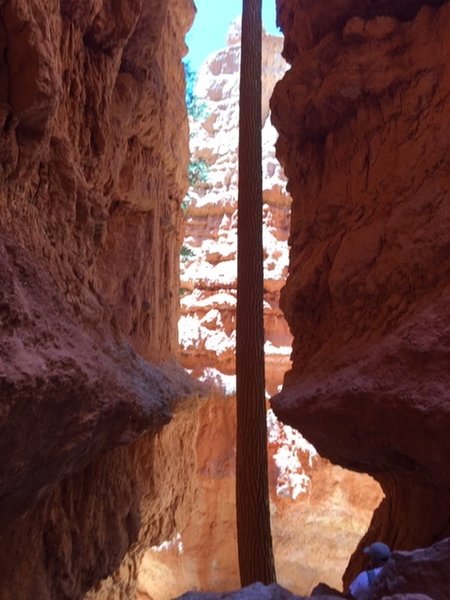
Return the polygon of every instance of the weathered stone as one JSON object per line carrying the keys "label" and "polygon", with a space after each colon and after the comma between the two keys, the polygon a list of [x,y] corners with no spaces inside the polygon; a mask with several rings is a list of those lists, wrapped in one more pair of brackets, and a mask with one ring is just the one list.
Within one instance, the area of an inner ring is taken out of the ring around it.
{"label": "weathered stone", "polygon": [[426,597],[441,599],[450,597],[450,575],[447,567],[450,556],[450,537],[427,548],[417,550],[410,552],[395,552],[383,569],[379,579],[375,583],[367,600],[377,600],[382,597],[403,598],[403,594],[413,594],[420,598],[422,594]]}
{"label": "weathered stone", "polygon": [[[280,301],[294,335],[293,364],[282,391],[272,402],[276,415],[302,432],[322,455],[348,468],[373,475],[382,485],[387,497],[375,515],[366,540],[382,539],[401,550],[426,545],[449,534],[450,479],[446,458],[450,452],[448,430],[450,423],[450,330],[450,210],[449,195],[450,83],[450,5],[434,9],[419,2],[289,2],[279,2],[279,19],[286,34],[286,55],[293,66],[276,88],[271,104],[274,123],[280,134],[276,152],[285,169],[293,199],[289,277]],[[354,557],[346,581],[362,564]]]}
{"label": "weathered stone", "polygon": [[[310,597],[300,596],[295,595],[280,586],[276,584],[265,586],[260,583],[256,583],[252,585],[230,593],[208,593],[192,592],[179,596],[179,600],[257,600],[261,599],[272,600],[309,600]],[[394,596],[376,596],[377,600],[432,600],[430,596],[418,593],[395,594]],[[314,600],[337,600],[343,596],[338,596],[330,594],[319,594],[314,596]]]}
{"label": "weathered stone", "polygon": [[189,506],[194,458],[191,448],[196,428],[196,407],[190,404],[198,392],[191,379],[176,365],[181,204],[187,188],[188,128],[184,97],[184,36],[194,16],[192,1],[127,0],[122,1],[18,0],[0,3],[0,331],[0,596],[3,600],[80,599],[88,588],[114,571],[132,545],[134,549],[115,578],[114,599],[131,597],[142,544],[156,544],[171,536],[182,523],[184,507]]}
{"label": "weathered stone", "polygon": [[[182,257],[181,274],[182,297],[181,302],[180,337],[183,363],[198,378],[213,381],[229,393],[234,375],[235,322],[237,261],[237,166],[239,99],[240,23],[234,23],[229,34],[227,47],[211,55],[200,68],[196,88],[199,105],[203,106],[203,117],[191,120],[191,161],[204,160],[207,164],[205,180],[198,182],[190,189],[187,201],[184,245],[189,255]],[[285,178],[274,154],[275,131],[269,121],[269,97],[276,82],[283,74],[287,65],[281,57],[282,38],[263,34],[263,76],[262,91],[263,137],[263,181],[265,311],[267,389],[271,395],[278,390],[281,375],[290,365],[289,357],[292,338],[278,305],[278,294],[287,271],[290,198],[285,189]]]}

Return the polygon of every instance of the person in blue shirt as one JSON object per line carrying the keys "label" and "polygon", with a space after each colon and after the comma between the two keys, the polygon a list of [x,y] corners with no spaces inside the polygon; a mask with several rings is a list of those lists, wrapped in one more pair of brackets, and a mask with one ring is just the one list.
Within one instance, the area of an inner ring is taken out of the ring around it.
{"label": "person in blue shirt", "polygon": [[376,542],[367,547],[362,551],[369,557],[371,568],[360,573],[351,583],[349,587],[349,599],[362,600],[364,597],[366,592],[371,586],[381,572],[385,564],[391,555],[392,553],[389,547],[382,542]]}

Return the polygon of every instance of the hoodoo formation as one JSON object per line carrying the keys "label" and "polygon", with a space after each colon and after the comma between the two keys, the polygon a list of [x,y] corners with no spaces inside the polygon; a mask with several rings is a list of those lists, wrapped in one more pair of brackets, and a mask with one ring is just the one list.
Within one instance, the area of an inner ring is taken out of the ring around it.
{"label": "hoodoo formation", "polygon": [[[196,528],[197,508],[200,475],[208,474],[227,490],[231,481],[229,448],[219,436],[214,461],[199,441],[211,439],[216,399],[208,400],[198,383],[209,349],[205,347],[190,376],[179,364],[177,332],[180,299],[179,266],[189,155],[184,75],[185,35],[196,13],[191,0],[0,0],[0,600],[120,600],[151,597],[135,587],[144,551]],[[272,121],[279,133],[276,153],[284,168],[292,201],[289,268],[280,303],[293,336],[292,366],[278,395],[277,368],[268,371],[272,407],[281,420],[299,431],[332,463],[374,477],[386,494],[359,546],[380,538],[398,550],[424,549],[395,553],[367,600],[449,600],[450,481],[448,472],[450,409],[450,4],[441,0],[277,0],[278,21],[284,35],[284,56],[291,66],[267,85],[264,103],[279,76],[271,101]],[[228,294],[195,306],[184,295],[184,316],[201,317],[201,327],[230,339],[232,306],[221,252],[212,244],[206,261]],[[291,342],[275,301],[281,279],[268,279],[269,366],[283,363],[285,352],[274,351]],[[266,219],[272,240],[285,250],[287,197],[278,189],[267,198]],[[322,461],[318,519],[329,519],[329,507],[321,504],[333,481],[347,494],[353,474],[336,481],[332,464]],[[291,598],[290,592],[257,585],[233,597]],[[209,145],[205,161],[213,156],[219,196],[235,184],[232,179],[221,182],[220,149]],[[211,218],[231,235],[232,206],[226,202]],[[226,345],[209,377],[230,375],[230,347]],[[217,104],[230,98],[227,77],[211,89]],[[346,584],[360,567],[360,552],[354,552],[344,577]],[[193,213],[208,227],[209,207],[198,202]],[[280,170],[268,152],[264,168],[276,179]],[[280,266],[271,250],[265,260],[269,271],[278,273]],[[296,543],[313,552],[299,529]]]}

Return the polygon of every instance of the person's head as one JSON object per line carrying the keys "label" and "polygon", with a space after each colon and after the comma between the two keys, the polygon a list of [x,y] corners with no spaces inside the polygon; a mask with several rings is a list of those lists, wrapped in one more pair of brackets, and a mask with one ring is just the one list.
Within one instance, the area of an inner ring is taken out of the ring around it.
{"label": "person's head", "polygon": [[369,547],[364,548],[363,552],[367,555],[371,562],[375,566],[383,566],[387,560],[388,560],[392,553],[390,549],[387,545],[382,542],[373,542]]}

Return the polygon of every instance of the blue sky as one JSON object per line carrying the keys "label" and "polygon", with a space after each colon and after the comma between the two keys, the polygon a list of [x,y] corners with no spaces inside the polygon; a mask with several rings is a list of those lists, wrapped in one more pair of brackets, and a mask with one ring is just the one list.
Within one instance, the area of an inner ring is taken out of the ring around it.
{"label": "blue sky", "polygon": [[[197,14],[193,25],[187,36],[186,41],[189,48],[189,53],[186,58],[190,63],[195,72],[210,53],[224,47],[226,35],[231,23],[242,12],[242,0],[194,0],[197,8]],[[263,0],[263,26],[268,33],[280,33],[276,26],[275,0]]]}

